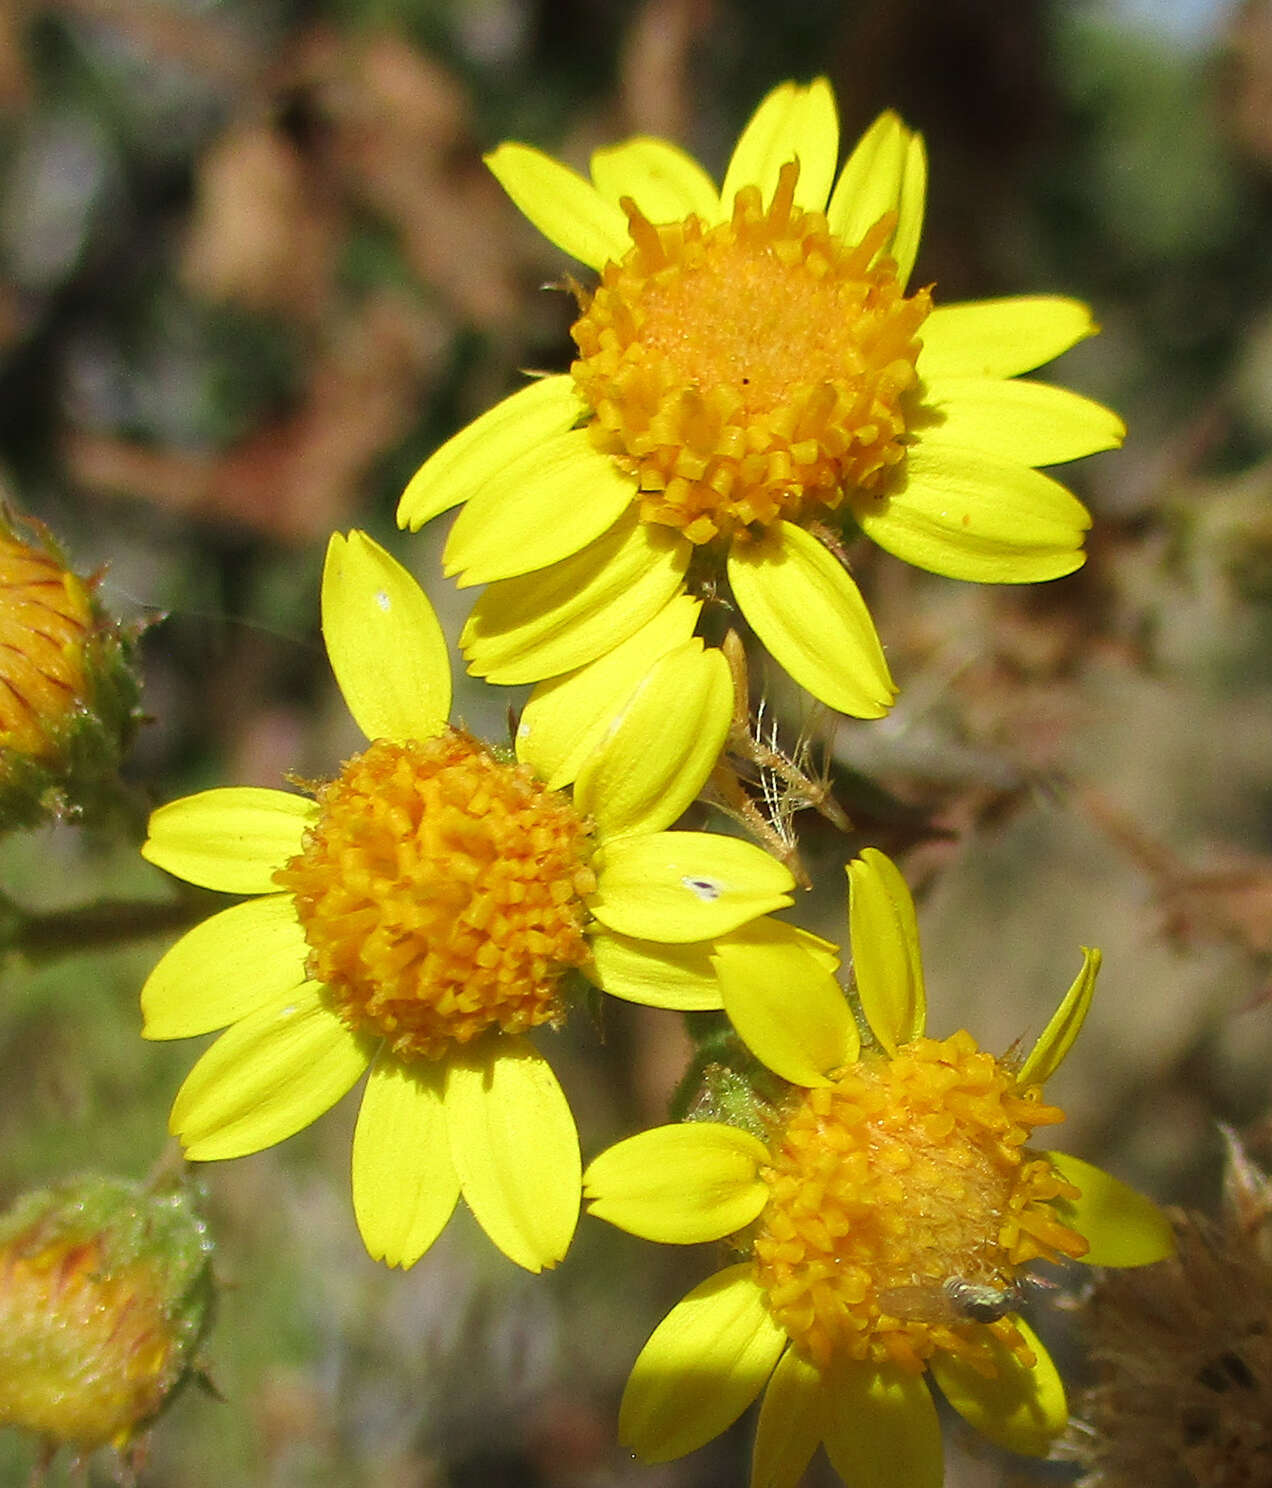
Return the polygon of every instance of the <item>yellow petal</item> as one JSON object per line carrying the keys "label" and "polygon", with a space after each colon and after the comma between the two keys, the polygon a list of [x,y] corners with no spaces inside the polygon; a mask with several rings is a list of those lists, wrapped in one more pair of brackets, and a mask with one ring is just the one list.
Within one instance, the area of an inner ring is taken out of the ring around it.
{"label": "yellow petal", "polygon": [[827,208],[829,229],[850,245],[858,244],[884,213],[897,209],[907,143],[910,133],[896,112],[888,110],[878,116],[857,142],[842,168]]}
{"label": "yellow petal", "polygon": [[1091,1004],[1096,981],[1102,962],[1102,953],[1097,949],[1082,947],[1084,965],[1020,1070],[1017,1081],[1022,1085],[1045,1084],[1057,1070],[1078,1036]]}
{"label": "yellow petal", "polygon": [[691,639],[701,608],[701,601],[679,593],[633,635],[596,660],[565,675],[537,685],[521,715],[516,734],[517,759],[532,766],[550,788],[559,789],[573,780],[585,761],[621,715],[622,708],[646,677],[652,662]]}
{"label": "yellow petal", "polygon": [[589,935],[593,961],[586,972],[603,992],[631,1002],[683,1011],[716,1010],[722,1006],[719,985],[710,959],[715,943],[659,944],[597,929]]}
{"label": "yellow petal", "polygon": [[769,1316],[764,1294],[752,1278],[749,1262],[723,1269],[687,1295],[663,1320],[638,1356],[622,1398],[619,1417],[619,1439],[647,1462],[665,1462],[696,1449],[724,1431],[759,1394],[786,1344],[786,1335]]}
{"label": "yellow petal", "polygon": [[219,913],[191,929],[164,955],[143,986],[141,997],[145,1039],[169,1039],[196,1036],[227,1026],[262,1004],[293,991],[306,981],[305,962],[309,949],[297,918],[293,896],[277,894],[245,901]]}
{"label": "yellow petal", "polygon": [[1078,1201],[1052,1200],[1057,1216],[1086,1239],[1090,1248],[1080,1259],[1087,1264],[1114,1267],[1148,1265],[1174,1254],[1176,1248],[1172,1228],[1164,1211],[1149,1198],[1095,1166],[1065,1153],[1053,1151],[1045,1153],[1062,1177],[1082,1191]]}
{"label": "yellow petal", "polygon": [[645,836],[624,838],[605,844],[599,856],[598,889],[587,906],[602,925],[621,934],[660,942],[681,943],[720,936],[765,913],[789,905],[794,882],[787,868],[750,843],[714,834],[693,832],[664,832]]}
{"label": "yellow petal", "polygon": [[606,738],[579,771],[573,797],[579,810],[595,819],[601,842],[628,835],[656,832],[670,826],[699,795],[718,760],[733,720],[734,690],[728,665],[719,649],[704,650],[697,638],[655,660]]}
{"label": "yellow petal", "polygon": [[521,143],[507,142],[484,157],[484,161],[515,205],[547,239],[571,256],[599,272],[606,262],[620,259],[631,243],[626,218],[616,204],[606,199],[589,181],[543,152]]}
{"label": "yellow petal", "polygon": [[991,1338],[995,1377],[986,1378],[956,1356],[943,1353],[934,1355],[928,1366],[947,1400],[973,1428],[995,1444],[1024,1455],[1046,1457],[1054,1440],[1067,1424],[1068,1412],[1063,1383],[1045,1347],[1023,1320],[1013,1315],[1012,1319],[1038,1360],[1032,1368],[1024,1365],[1007,1349]]}
{"label": "yellow petal", "polygon": [[591,1214],[631,1233],[657,1242],[689,1244],[720,1239],[749,1225],[761,1211],[770,1192],[758,1173],[770,1157],[763,1143],[749,1133],[720,1122],[691,1122],[654,1128],[610,1147],[590,1164],[582,1179]]}
{"label": "yellow petal", "polygon": [[1032,467],[1057,464],[1122,445],[1126,427],[1117,415],[1100,404],[1059,387],[1028,380],[966,377],[939,379],[925,390],[920,415],[910,425],[925,444],[943,444],[975,449]]}
{"label": "yellow petal", "polygon": [[140,850],[144,858],[178,877],[203,887],[238,894],[261,894],[277,891],[272,875],[301,850],[304,830],[317,818],[316,802],[300,795],[256,787],[235,787],[210,790],[161,806],[150,817],[148,838]]}
{"label": "yellow petal", "polygon": [[581,1187],[581,1164],[576,1127],[565,1096],[548,1064],[527,1041],[501,1035],[480,1049],[452,1056],[448,1063],[444,1100],[453,1158],[465,1200],[490,1239],[510,1259],[533,1273],[555,1265],[567,1252],[577,1221]]}
{"label": "yellow petal", "polygon": [[655,224],[673,223],[694,213],[709,225],[721,217],[720,199],[712,179],[697,161],[678,147],[660,138],[637,136],[619,144],[594,151],[590,163],[590,176],[599,193],[617,205],[622,197],[629,196],[648,221]]}
{"label": "yellow petal", "polygon": [[797,943],[766,935],[762,931],[752,938],[740,931],[718,945],[714,959],[725,1010],[741,1038],[758,1058],[785,1080],[808,1087],[827,1084],[826,1073],[854,1061],[859,1051],[859,1039],[853,1018],[839,985],[817,958]]}
{"label": "yellow petal", "polygon": [[573,555],[607,531],[632,502],[637,492],[634,479],[620,471],[612,459],[594,449],[586,429],[573,429],[553,435],[520,452],[469,498],[452,528],[444,551],[444,570],[448,577],[458,575],[460,587],[505,579],[539,570]]}
{"label": "yellow petal", "polygon": [[767,650],[796,682],[829,706],[862,719],[881,717],[889,710],[896,693],[872,619],[857,586],[835,557],[814,537],[794,523],[777,521],[759,541],[733,544],[728,555],[728,575],[737,604]]}
{"label": "yellow petal", "polygon": [[777,86],[763,100],[740,136],[726,171],[721,197],[724,214],[731,214],[736,193],[747,184],[759,187],[763,204],[767,206],[783,165],[798,158],[800,171],[794,199],[797,206],[814,211],[824,211],[838,158],[838,123],[834,95],[826,79],[820,78],[805,86],[789,82]]}
{"label": "yellow petal", "polygon": [[786,1349],[771,1376],[761,1405],[752,1461],[750,1488],[796,1488],[807,1466],[824,1435],[828,1401],[820,1372],[792,1347]]}
{"label": "yellow petal", "polygon": [[535,681],[565,673],[596,659],[639,629],[680,591],[693,546],[675,534],[639,521],[633,508],[587,548],[550,568],[492,584],[475,604],[460,640],[472,674],[502,685]]}
{"label": "yellow petal", "polygon": [[864,532],[880,546],[906,562],[949,577],[983,582],[1016,583],[1043,581],[1071,573],[1083,564],[1082,542],[1091,519],[1085,508],[1064,486],[1037,471],[981,452],[920,442],[909,450],[903,475],[885,499],[855,513]]}
{"label": "yellow petal", "polygon": [[775,919],[756,919],[734,931],[710,941],[669,944],[634,939],[597,928],[589,934],[594,963],[587,969],[589,977],[606,993],[634,1002],[684,1011],[721,1009],[721,992],[712,959],[717,948],[737,941],[749,947],[763,942],[793,944],[803,949],[830,976],[839,968],[838,947],[814,934]]}
{"label": "yellow petal", "polygon": [[878,117],[857,144],[845,164],[831,198],[827,213],[830,229],[850,245],[858,244],[885,213],[897,211],[898,223],[878,254],[896,259],[900,284],[906,284],[917,252],[923,221],[926,181],[926,160],[922,137],[909,130],[895,113],[889,110]]}
{"label": "yellow petal", "polygon": [[948,377],[1012,377],[1045,364],[1098,330],[1086,304],[1059,296],[1027,296],[936,306],[920,329],[923,348],[916,364],[920,377],[929,382]]}
{"label": "yellow petal", "polygon": [[445,638],[429,600],[413,577],[368,535],[354,529],[347,540],[337,533],[330,538],[322,582],[322,629],[332,669],[353,718],[368,739],[386,738],[397,742],[430,738],[440,732],[447,720],[451,701],[450,667]]}
{"label": "yellow petal", "polygon": [[351,1032],[330,1009],[322,985],[308,983],[265,1004],[236,1023],[214,1043],[194,1066],[175,1098],[168,1125],[192,1160],[226,1159],[259,1151],[291,1136],[324,1113],[352,1087],[370,1062],[375,1042]]}
{"label": "yellow petal", "polygon": [[767,918],[746,925],[722,940],[736,940],[751,945],[763,943],[796,945],[813,960],[827,975],[834,976],[840,968],[841,958],[839,947],[835,943],[802,928],[782,921]]}
{"label": "yellow petal", "polygon": [[586,410],[569,375],[538,378],[492,407],[438,448],[413,476],[400,499],[397,514],[398,525],[416,531],[426,522],[466,500],[526,449],[574,426]]}
{"label": "yellow petal", "polygon": [[361,1103],[352,1149],[352,1187],[354,1208],[360,1234],[371,1257],[393,1267],[410,1268],[429,1248],[448,1222],[461,1190],[451,1157],[442,1094],[443,1065],[425,1062],[408,1068],[382,1048],[373,1066]]}
{"label": "yellow petal", "polygon": [[923,136],[913,133],[907,141],[898,206],[898,222],[892,238],[891,253],[897,265],[897,273],[900,284],[905,287],[911,275],[920,244],[925,208],[927,176],[927,162]]}
{"label": "yellow petal", "polygon": [[865,849],[848,867],[850,932],[857,989],[869,1024],[887,1053],[894,1054],[898,1046],[919,1037],[925,1029],[925,989],[915,912],[909,889],[895,864],[877,849]]}
{"label": "yellow petal", "polygon": [[940,1428],[936,1410],[924,1378],[897,1368],[847,1361],[823,1379],[828,1401],[825,1443],[827,1454],[837,1473],[854,1488],[940,1488],[944,1476]]}

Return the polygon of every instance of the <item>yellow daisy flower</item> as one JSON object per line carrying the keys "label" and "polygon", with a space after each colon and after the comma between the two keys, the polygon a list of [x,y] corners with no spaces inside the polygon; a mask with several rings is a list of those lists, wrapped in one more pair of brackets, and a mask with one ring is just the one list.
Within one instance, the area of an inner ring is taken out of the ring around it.
{"label": "yellow daisy flower", "polygon": [[595,291],[578,290],[577,357],[568,375],[543,377],[506,399],[437,450],[407,486],[397,516],[410,529],[463,502],[445,550],[446,569],[463,585],[486,584],[461,638],[472,672],[498,682],[532,681],[570,671],[630,635],[685,587],[699,590],[725,572],[735,603],[768,651],[804,687],[833,708],[866,718],[884,715],[896,694],[867,606],[832,547],[859,528],[895,556],[944,575],[996,583],[1052,579],[1080,567],[1088,514],[1070,492],[1037,469],[1119,444],[1125,430],[1111,411],[1060,388],[1017,379],[1096,330],[1085,305],[1049,295],[934,307],[929,287],[905,291],[921,235],[926,171],[922,140],[890,112],[874,122],[836,177],[839,137],[834,94],[822,78],[805,87],[786,82],[767,96],[739,139],[720,190],[694,160],[666,141],[641,136],[592,155],[590,181],[526,144],[503,143],[487,162],[514,202],[553,243],[600,275]]}
{"label": "yellow daisy flower", "polygon": [[563,1257],[577,1221],[581,1168],[575,1123],[553,1072],[524,1035],[564,1016],[564,974],[574,967],[617,996],[673,1007],[721,1006],[709,955],[740,932],[780,942],[793,931],[748,923],[790,902],[791,875],[752,844],[707,833],[664,831],[699,790],[727,730],[732,698],[724,661],[694,639],[662,653],[577,773],[572,796],[543,784],[530,729],[509,759],[447,722],[452,687],[444,639],[428,600],[410,575],[364,533],[332,536],[322,582],[322,625],[331,666],[355,721],[372,743],[311,796],[258,788],[216,789],[166,805],[152,815],[144,856],[183,880],[249,898],[189,931],[161,960],[141,992],[147,1038],[183,1038],[229,1027],[194,1066],[174,1101],[169,1125],[192,1159],[226,1159],[260,1150],[300,1130],[341,1098],[370,1066],[351,1154],[354,1210],[369,1253],[391,1265],[411,1266],[439,1235],[461,1194],[493,1242],[516,1263],[535,1271]]}
{"label": "yellow daisy flower", "polygon": [[926,1036],[923,980],[912,900],[898,870],[884,855],[869,849],[849,867],[851,940],[858,993],[874,1042],[863,1051],[854,1018],[832,974],[796,946],[715,955],[727,1011],[752,1051],[792,1087],[759,1134],[714,1121],[662,1127],[620,1143],[594,1160],[583,1177],[593,1214],[649,1239],[685,1243],[727,1238],[746,1256],[691,1292],[658,1327],[636,1361],[620,1407],[620,1435],[642,1457],[661,1462],[691,1451],[723,1431],[763,1391],[751,1488],[793,1488],[820,1443],[846,1482],[884,1488],[938,1488],[943,1475],[938,1417],[924,1374],[930,1374],[952,1406],[986,1437],[1015,1451],[1042,1456],[1067,1419],[1064,1388],[1042,1344],[1018,1315],[1025,1266],[1036,1259],[1074,1258],[1105,1266],[1141,1265],[1171,1253],[1170,1225],[1152,1202],[1084,1161],[1027,1147],[1032,1129],[1064,1118],[1040,1093],[1074,1041],[1090,1004],[1100,953],[1085,950],[1083,968],[1028,1058],[992,1057],[963,1030],[941,1041]]}

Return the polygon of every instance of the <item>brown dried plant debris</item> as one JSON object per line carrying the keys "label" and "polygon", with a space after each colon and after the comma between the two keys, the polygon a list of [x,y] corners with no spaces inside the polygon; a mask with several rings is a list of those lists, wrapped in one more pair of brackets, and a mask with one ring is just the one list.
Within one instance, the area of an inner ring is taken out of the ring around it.
{"label": "brown dried plant debris", "polygon": [[521,238],[514,211],[480,160],[467,95],[441,64],[389,32],[374,33],[359,47],[334,32],[315,27],[297,57],[295,80],[325,128],[325,148],[334,190],[361,209],[368,209],[393,227],[409,267],[456,316],[488,329],[512,327],[521,303]]}
{"label": "brown dried plant debris", "polygon": [[619,109],[624,130],[684,141],[688,139],[694,122],[698,93],[694,77],[695,48],[718,20],[716,0],[645,0],[624,37],[619,64]]}
{"label": "brown dried plant debris", "polygon": [[1266,0],[1245,0],[1244,4],[1233,7],[1228,27],[1225,52],[1221,64],[1226,75],[1226,86],[1215,91],[1215,98],[1224,100],[1228,126],[1240,145],[1266,169],[1272,165],[1272,5]]}
{"label": "brown dried plant debris", "polygon": [[[285,49],[242,85],[231,122],[198,163],[196,202],[185,236],[180,271],[186,287],[201,297],[290,320],[308,354],[308,374],[295,411],[222,453],[156,448],[98,431],[73,434],[68,448],[72,474],[91,489],[119,492],[213,519],[241,523],[283,541],[305,541],[342,522],[359,497],[362,477],[414,426],[450,339],[462,323],[491,331],[515,364],[519,286],[525,270],[518,234],[506,230],[515,214],[480,161],[465,90],[440,64],[388,31],[353,39],[320,24],[293,33]],[[390,235],[415,290],[382,288],[355,299],[339,273],[349,243],[367,228]]]}
{"label": "brown dried plant debris", "polygon": [[171,510],[244,525],[285,542],[308,542],[345,522],[360,499],[362,482],[377,460],[412,428],[429,369],[439,353],[444,333],[431,314],[407,297],[382,293],[333,329],[330,341],[315,361],[304,403],[295,413],[220,456],[156,449],[108,436],[72,435],[66,456],[75,478],[87,489],[146,497]]}
{"label": "brown dried plant debris", "polygon": [[1128,812],[1095,787],[1086,787],[1077,794],[1078,803],[1098,828],[1133,861],[1150,880],[1161,913],[1162,933],[1181,947],[1216,942],[1233,943],[1246,954],[1263,957],[1272,954],[1272,858],[1229,852],[1230,861],[1220,868],[1200,869],[1185,862],[1167,845],[1152,837]]}
{"label": "brown dried plant debris", "polygon": [[308,322],[318,318],[330,301],[342,223],[302,151],[283,132],[257,120],[234,125],[204,154],[199,166],[195,209],[186,240],[181,269],[182,279],[194,292],[210,300],[232,302],[256,311],[278,311]]}
{"label": "brown dried plant debris", "polygon": [[1081,1488],[1265,1488],[1272,1482],[1272,1184],[1248,1158],[1234,1134],[1225,1132],[1228,1160],[1221,1217],[1213,1222],[1196,1213],[1176,1213],[1177,1256],[1145,1268],[1105,1271],[1079,1307],[1080,1323],[1095,1367],[1096,1382],[1079,1397],[1074,1420],[1057,1454],[1082,1465]]}
{"label": "brown dried plant debris", "polygon": [[164,0],[42,0],[27,0],[27,10],[34,15],[42,13],[67,15],[84,24],[118,35],[140,54],[158,65],[177,65],[226,89],[243,89],[258,75],[265,59],[250,30],[236,24],[214,9],[202,12],[192,7],[175,8]]}
{"label": "brown dried plant debris", "polygon": [[23,48],[23,38],[33,12],[33,7],[29,0],[0,0],[0,114],[15,115],[29,105],[34,94],[34,86]]}

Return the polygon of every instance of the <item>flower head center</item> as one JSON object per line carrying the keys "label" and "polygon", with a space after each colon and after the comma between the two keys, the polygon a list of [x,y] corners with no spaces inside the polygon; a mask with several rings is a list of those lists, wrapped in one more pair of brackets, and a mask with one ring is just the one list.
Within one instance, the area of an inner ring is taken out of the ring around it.
{"label": "flower head center", "polygon": [[378,739],[318,792],[320,813],[301,850],[275,877],[292,894],[309,947],[308,974],[327,985],[336,1009],[349,1027],[383,1037],[399,1058],[436,1058],[492,1027],[516,1034],[559,1017],[560,973],[587,960],[585,899],[594,889],[588,827],[566,795],[545,788],[526,766],[503,762],[466,733],[449,728],[434,738],[400,744]]}
{"label": "flower head center", "polygon": [[69,722],[83,701],[86,685],[84,649],[95,628],[91,602],[86,585],[48,553],[12,537],[0,533],[0,746],[40,760],[56,751],[59,726]]}
{"label": "flower head center", "polygon": [[834,510],[848,497],[875,492],[904,454],[906,428],[901,396],[916,383],[917,333],[931,306],[927,290],[906,298],[891,259],[874,259],[895,219],[885,216],[859,245],[846,245],[831,232],[824,215],[793,206],[799,163],[785,165],[767,211],[754,185],[737,192],[731,220],[709,227],[694,215],[669,225],[653,226],[624,198],[634,244],[621,261],[605,265],[600,285],[572,331],[580,353],[572,369],[577,387],[594,412],[592,440],[636,478],[644,520],[679,528],[699,545],[818,509]]}
{"label": "flower head center", "polygon": [[831,1085],[804,1091],[771,1145],[772,1163],[763,1173],[771,1192],[754,1239],[754,1268],[773,1315],[803,1354],[821,1368],[836,1358],[891,1362],[916,1371],[939,1349],[963,1355],[976,1367],[992,1373],[991,1341],[994,1337],[1031,1363],[1025,1340],[1011,1320],[1020,1268],[1033,1259],[1083,1254],[1083,1239],[1060,1223],[1049,1200],[1076,1196],[1048,1161],[1024,1150],[1031,1128],[1063,1120],[1063,1112],[1042,1104],[1037,1087],[1020,1088],[1012,1072],[961,1031],[946,1040],[918,1039],[887,1059],[873,1055],[845,1070]]}

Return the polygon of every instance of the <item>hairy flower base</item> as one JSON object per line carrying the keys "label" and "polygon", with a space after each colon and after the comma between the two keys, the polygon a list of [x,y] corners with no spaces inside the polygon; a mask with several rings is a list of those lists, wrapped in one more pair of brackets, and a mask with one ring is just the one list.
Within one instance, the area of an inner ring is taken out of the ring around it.
{"label": "hairy flower base", "polygon": [[527,766],[501,762],[469,735],[448,726],[434,738],[397,744],[381,738],[346,764],[338,778],[318,790],[320,816],[305,836],[303,850],[275,875],[275,883],[295,895],[296,911],[309,946],[308,975],[327,986],[336,1011],[350,1028],[382,1036],[397,1057],[435,1059],[493,1027],[518,1034],[559,1017],[559,973],[588,959],[584,900],[597,886],[589,865],[589,829],[566,795],[542,787]]}
{"label": "hairy flower base", "polygon": [[754,1241],[755,1278],[767,1293],[770,1312],[802,1354],[820,1369],[842,1358],[894,1364],[917,1374],[936,1351],[961,1357],[973,1368],[992,1376],[993,1337],[1028,1367],[1034,1356],[1010,1318],[1018,1267],[1038,1257],[1081,1256],[1088,1246],[1081,1236],[1060,1223],[1048,1201],[1079,1196],[1047,1161],[1023,1150],[1032,1128],[1063,1120],[1063,1112],[1042,1103],[1038,1087],[1018,1087],[1015,1075],[961,1031],[942,1041],[923,1037],[903,1046],[890,1058],[869,1055],[825,1085],[801,1091],[762,1174],[770,1190]]}
{"label": "hairy flower base", "polygon": [[892,259],[876,257],[896,226],[888,213],[853,247],[831,234],[824,214],[793,206],[800,165],[787,164],[766,212],[756,185],[738,191],[730,220],[709,227],[697,215],[663,226],[653,226],[629,198],[624,199],[634,245],[618,264],[606,264],[600,286],[572,331],[581,354],[571,369],[579,392],[595,412],[592,441],[638,479],[643,519],[679,528],[695,544],[841,504],[846,495],[869,495],[905,454],[902,394],[916,384],[917,331],[931,308],[927,289],[906,299]]}

